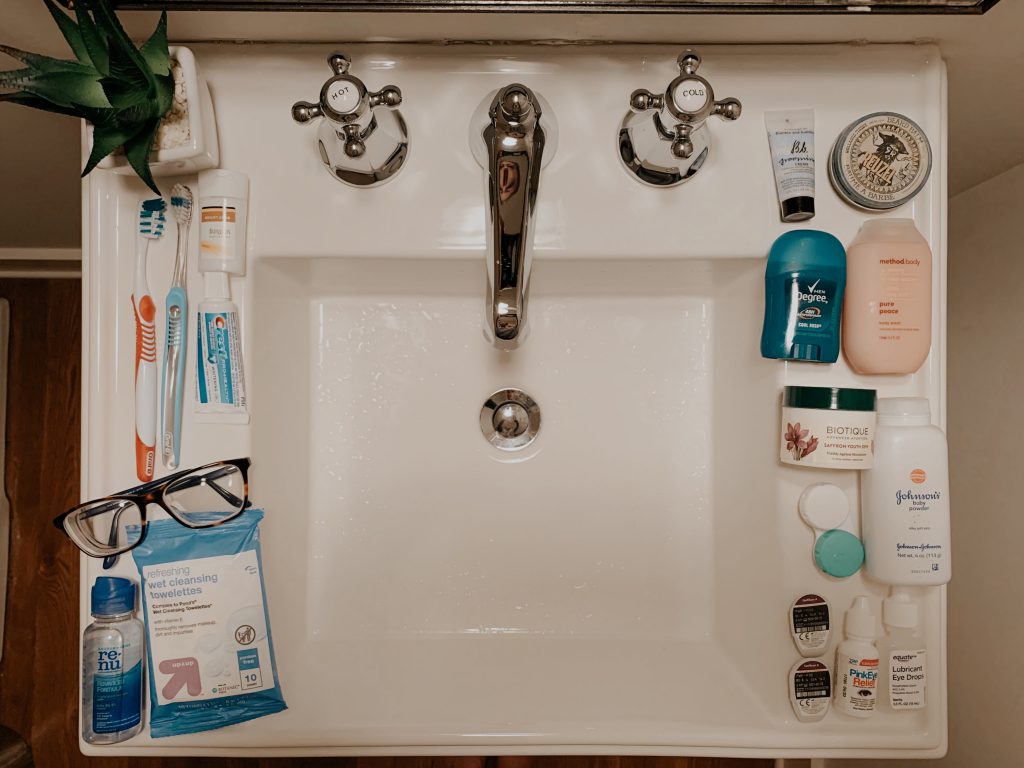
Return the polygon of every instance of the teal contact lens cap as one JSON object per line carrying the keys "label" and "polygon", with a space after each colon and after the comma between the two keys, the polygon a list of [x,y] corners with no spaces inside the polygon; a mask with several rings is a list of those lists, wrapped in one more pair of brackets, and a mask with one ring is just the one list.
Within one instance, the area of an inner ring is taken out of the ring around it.
{"label": "teal contact lens cap", "polygon": [[814,548],[814,559],[818,567],[827,574],[839,578],[845,578],[853,575],[860,569],[864,561],[865,554],[863,545],[859,538],[844,530],[835,529],[826,531],[817,539]]}

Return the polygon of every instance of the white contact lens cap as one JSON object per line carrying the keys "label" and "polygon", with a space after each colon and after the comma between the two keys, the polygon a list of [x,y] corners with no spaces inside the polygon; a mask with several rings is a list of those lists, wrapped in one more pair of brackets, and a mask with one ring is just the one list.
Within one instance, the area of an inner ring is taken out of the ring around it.
{"label": "white contact lens cap", "polygon": [[835,485],[828,483],[819,483],[807,487],[800,496],[798,504],[799,514],[806,524],[815,529],[822,531],[828,531],[839,527],[846,521],[849,515],[850,507],[849,501],[844,491]]}

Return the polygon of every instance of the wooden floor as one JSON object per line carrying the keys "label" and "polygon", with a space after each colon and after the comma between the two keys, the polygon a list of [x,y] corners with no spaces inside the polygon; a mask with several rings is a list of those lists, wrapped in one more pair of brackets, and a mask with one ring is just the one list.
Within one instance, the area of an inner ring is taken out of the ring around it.
{"label": "wooden floor", "polygon": [[12,507],[12,544],[4,654],[0,667],[0,722],[20,734],[32,747],[37,768],[71,768],[76,765],[109,768],[182,768],[204,766],[227,768],[288,768],[338,766],[346,768],[770,768],[772,761],[672,758],[561,757],[234,759],[188,758],[85,758],[78,751],[78,557],[77,549],[51,526],[50,519],[78,501],[80,428],[80,283],[76,280],[1,280],[0,296],[10,300],[12,322],[9,371],[6,480]]}

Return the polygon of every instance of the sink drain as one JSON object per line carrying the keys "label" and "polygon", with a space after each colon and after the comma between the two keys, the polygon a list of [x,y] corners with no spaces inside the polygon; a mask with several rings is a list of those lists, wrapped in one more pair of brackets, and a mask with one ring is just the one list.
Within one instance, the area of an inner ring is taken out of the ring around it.
{"label": "sink drain", "polygon": [[539,406],[530,396],[518,389],[503,389],[495,392],[485,402],[480,413],[480,427],[486,439],[497,448],[509,451],[521,449],[534,440],[540,428],[541,417]]}

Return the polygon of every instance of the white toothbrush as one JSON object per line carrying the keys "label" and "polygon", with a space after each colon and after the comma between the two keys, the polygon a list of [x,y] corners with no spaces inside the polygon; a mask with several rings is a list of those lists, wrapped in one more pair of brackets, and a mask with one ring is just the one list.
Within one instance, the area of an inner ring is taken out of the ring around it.
{"label": "white toothbrush", "polygon": [[166,337],[163,370],[161,436],[161,453],[164,465],[171,469],[177,468],[180,460],[181,422],[184,382],[184,362],[186,358],[188,306],[186,288],[187,260],[190,226],[193,207],[193,193],[187,185],[179,184],[173,188],[171,195],[171,211],[177,223],[177,251],[171,288],[166,298]]}
{"label": "white toothbrush", "polygon": [[135,453],[137,477],[145,483],[153,478],[155,466],[155,440],[157,429],[157,384],[156,359],[155,306],[147,283],[147,259],[149,243],[162,235],[166,219],[165,214],[166,203],[160,198],[140,201],[139,209],[134,281],[132,299],[135,321],[136,338],[135,351]]}

